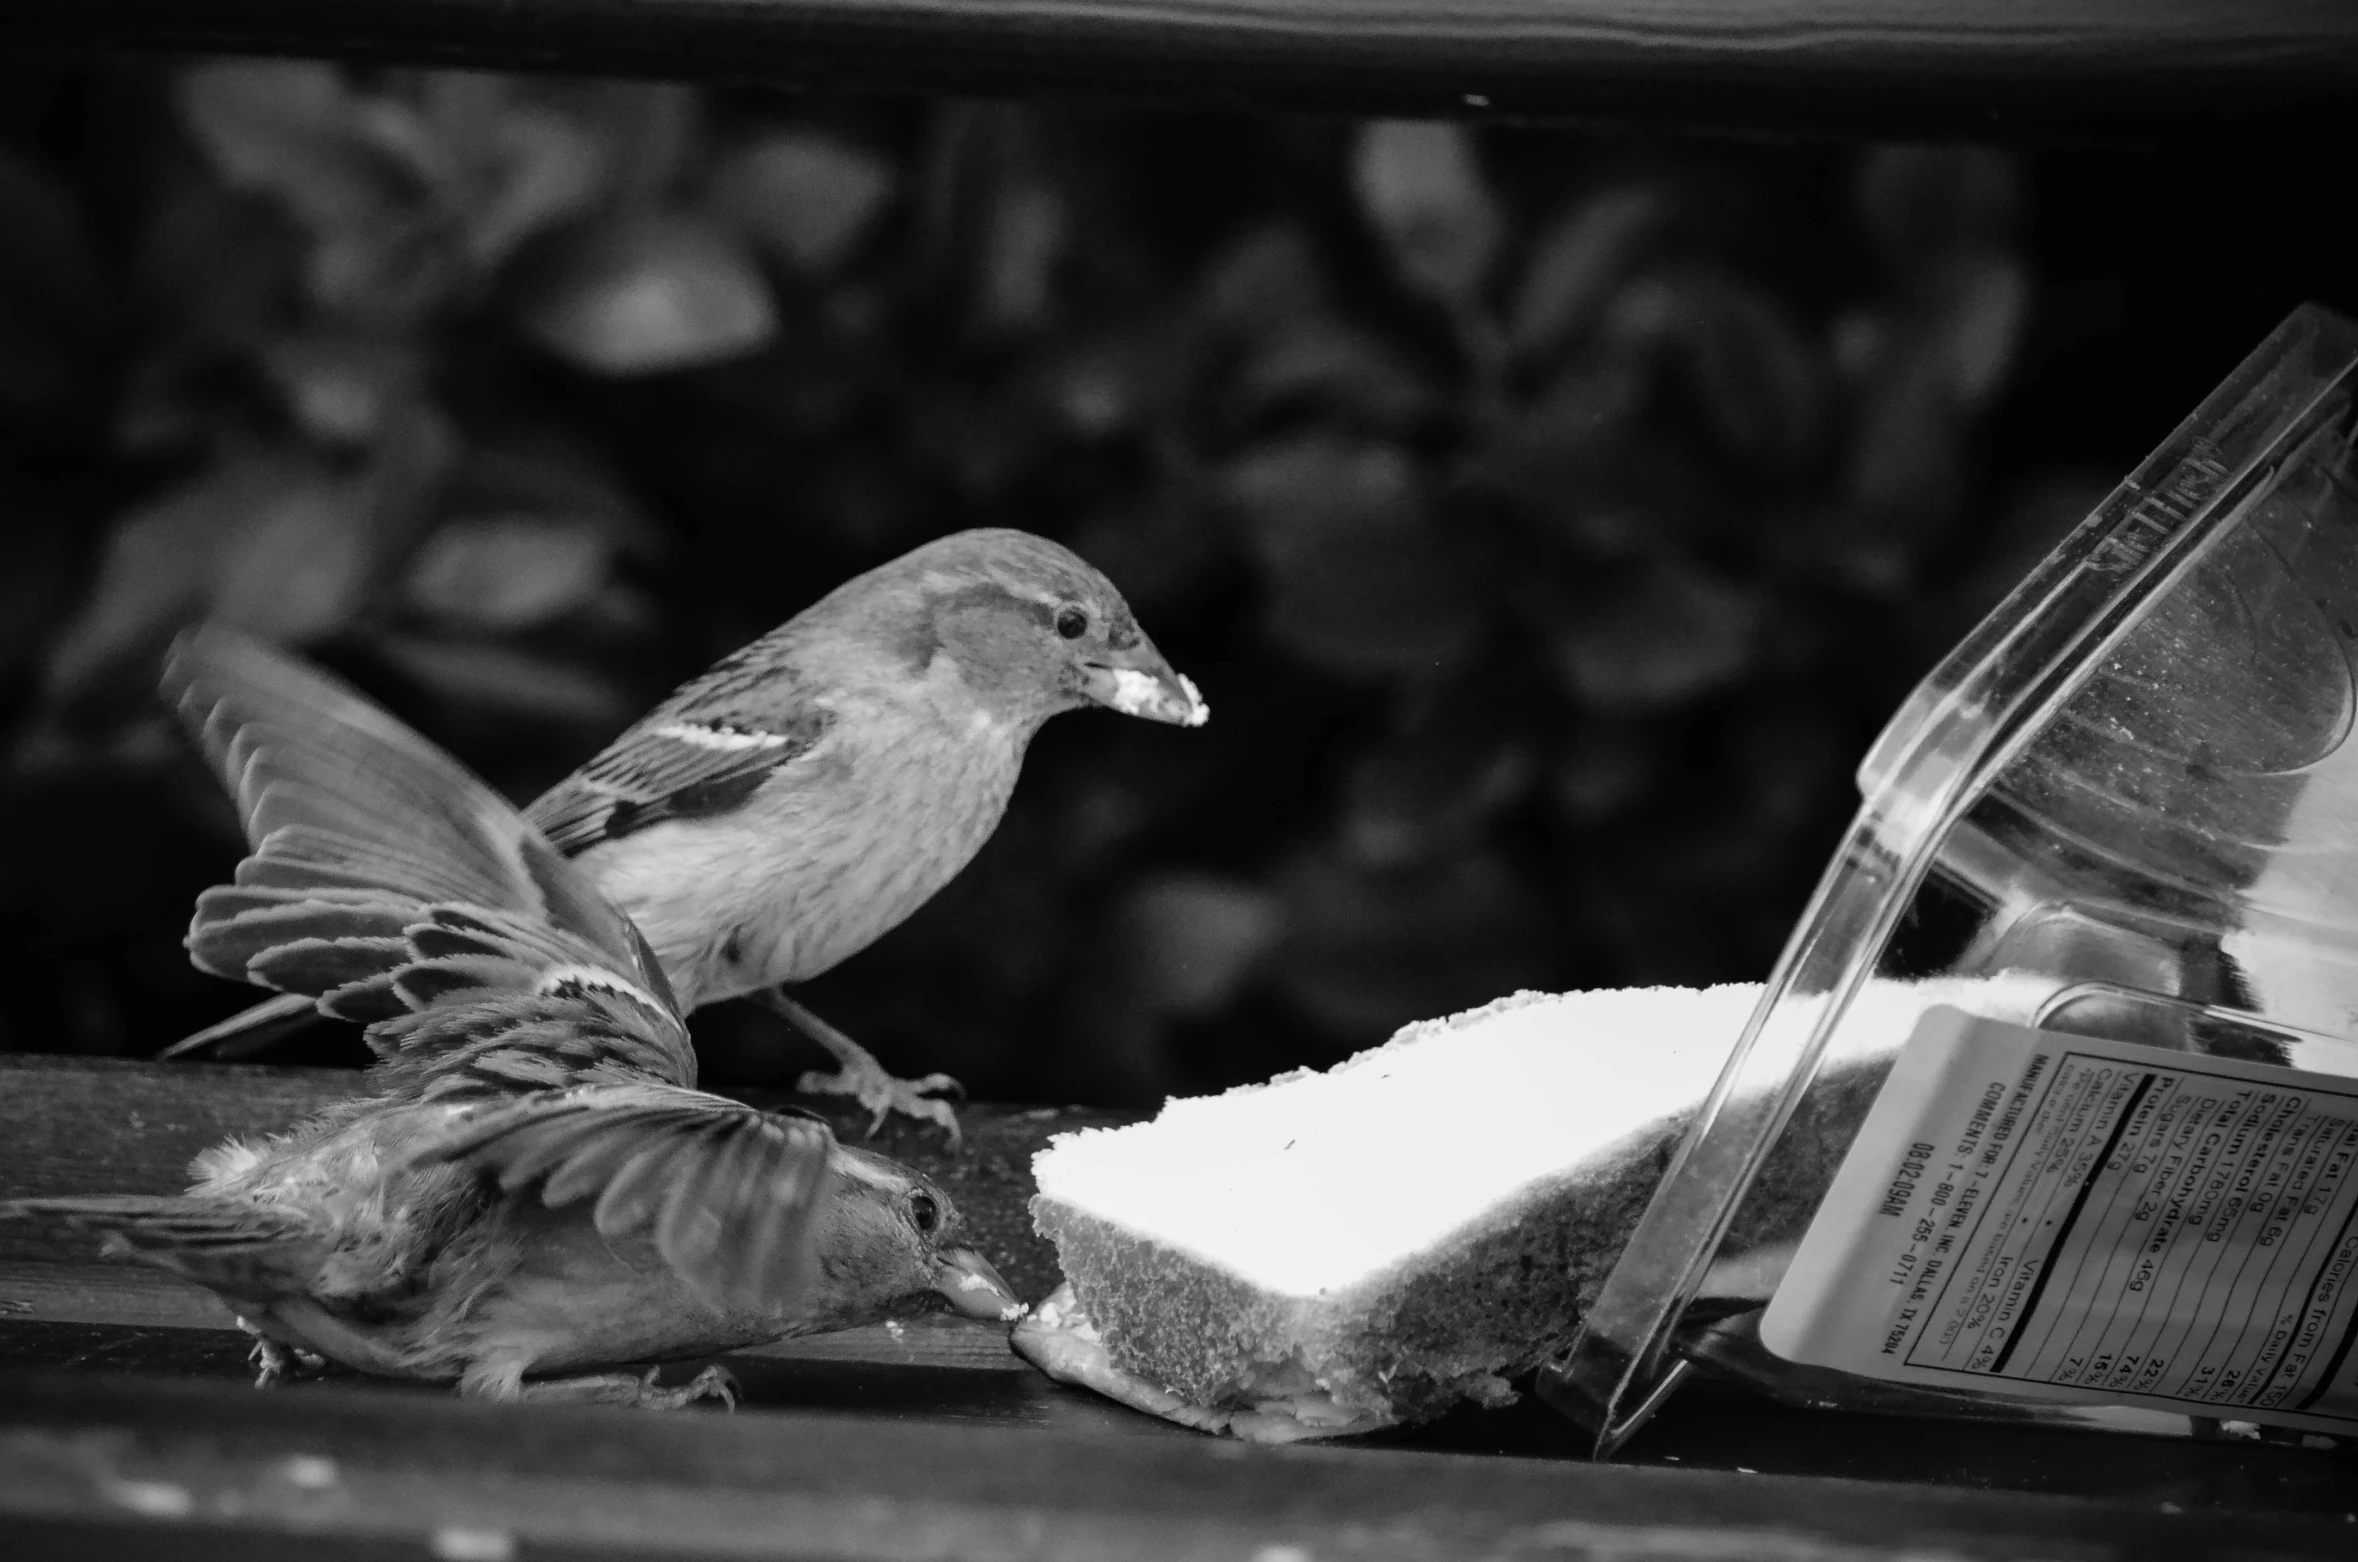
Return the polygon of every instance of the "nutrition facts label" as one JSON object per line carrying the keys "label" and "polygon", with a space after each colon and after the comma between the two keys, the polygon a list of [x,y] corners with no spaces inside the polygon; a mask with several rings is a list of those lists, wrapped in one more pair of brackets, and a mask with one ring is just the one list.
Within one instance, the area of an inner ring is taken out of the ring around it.
{"label": "nutrition facts label", "polygon": [[2151,1405],[2202,1414],[2346,1432],[2358,1421],[2358,1080],[2050,1033],[1935,1009],[1903,1051],[1762,1322],[1763,1343],[1790,1359],[1901,1381],[1998,1390],[2010,1395]]}

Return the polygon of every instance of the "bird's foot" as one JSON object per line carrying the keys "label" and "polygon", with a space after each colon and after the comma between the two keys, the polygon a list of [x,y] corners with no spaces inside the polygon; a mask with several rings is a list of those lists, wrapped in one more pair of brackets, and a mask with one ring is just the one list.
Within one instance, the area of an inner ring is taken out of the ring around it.
{"label": "bird's foot", "polygon": [[674,1410],[707,1398],[719,1400],[725,1409],[734,1410],[740,1388],[733,1374],[721,1366],[707,1366],[686,1384],[668,1389],[657,1384],[658,1370],[652,1368],[639,1377],[623,1371],[522,1383],[514,1396],[521,1401],[542,1404],[607,1404],[654,1410]]}
{"label": "bird's foot", "polygon": [[954,1112],[948,1103],[931,1098],[942,1092],[964,1097],[963,1087],[947,1074],[935,1073],[908,1082],[891,1076],[867,1050],[777,987],[752,995],[757,1002],[784,1018],[836,1058],[839,1067],[832,1073],[806,1072],[796,1086],[804,1094],[850,1096],[872,1114],[867,1133],[872,1138],[888,1116],[896,1113],[940,1126],[954,1149],[962,1139]]}
{"label": "bird's foot", "polygon": [[249,1353],[249,1361],[256,1369],[255,1388],[270,1389],[287,1376],[315,1374],[325,1367],[325,1357],[298,1347],[289,1347],[276,1340],[256,1333],[255,1341]]}
{"label": "bird's foot", "polygon": [[912,1080],[896,1079],[872,1060],[848,1062],[832,1073],[806,1072],[796,1086],[802,1094],[849,1096],[872,1115],[866,1133],[873,1138],[888,1116],[896,1113],[940,1126],[953,1148],[960,1143],[961,1133],[953,1107],[946,1101],[935,1098],[942,1093],[964,1097],[963,1087],[948,1074],[934,1073]]}
{"label": "bird's foot", "polygon": [[655,1371],[651,1369],[640,1382],[638,1396],[633,1402],[639,1409],[678,1409],[704,1399],[717,1399],[725,1410],[734,1411],[741,1389],[733,1373],[717,1364],[702,1368],[687,1384],[668,1389],[657,1386]]}

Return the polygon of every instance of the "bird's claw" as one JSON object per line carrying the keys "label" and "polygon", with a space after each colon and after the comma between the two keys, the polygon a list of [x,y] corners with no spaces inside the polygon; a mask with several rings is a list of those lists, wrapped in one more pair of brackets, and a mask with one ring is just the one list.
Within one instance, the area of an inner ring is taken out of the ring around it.
{"label": "bird's claw", "polygon": [[268,1390],[286,1377],[319,1372],[325,1365],[325,1357],[299,1348],[292,1348],[268,1337],[257,1335],[247,1358],[256,1370],[255,1388]]}
{"label": "bird's claw", "polygon": [[952,1105],[935,1097],[946,1093],[964,1099],[965,1091],[956,1078],[937,1072],[912,1080],[895,1079],[879,1067],[848,1064],[832,1073],[806,1072],[796,1086],[803,1094],[848,1096],[872,1114],[865,1134],[874,1137],[888,1117],[896,1113],[939,1126],[954,1149],[961,1141],[961,1131]]}
{"label": "bird's claw", "polygon": [[725,1410],[734,1412],[741,1389],[737,1379],[729,1370],[717,1364],[705,1367],[688,1383],[676,1388],[661,1388],[656,1383],[657,1369],[650,1369],[641,1381],[639,1407],[655,1409],[677,1409],[707,1398],[719,1400]]}
{"label": "bird's claw", "polygon": [[658,1384],[660,1368],[649,1368],[642,1376],[620,1371],[522,1382],[513,1363],[493,1363],[472,1382],[462,1378],[461,1388],[495,1400],[541,1404],[594,1404],[653,1410],[676,1410],[704,1399],[716,1399],[733,1412],[740,1390],[735,1376],[720,1365],[708,1366],[687,1383],[671,1389]]}

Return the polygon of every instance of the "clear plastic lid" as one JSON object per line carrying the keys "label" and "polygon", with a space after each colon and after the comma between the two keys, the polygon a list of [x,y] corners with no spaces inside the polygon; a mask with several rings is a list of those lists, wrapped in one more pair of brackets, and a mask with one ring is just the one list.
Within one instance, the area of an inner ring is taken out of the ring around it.
{"label": "clear plastic lid", "polygon": [[[2358,1076],[2358,747],[2348,742],[2358,710],[2358,325],[2312,306],[2295,313],[1917,688],[1857,772],[1864,804],[1787,946],[1736,1049],[1571,1348],[1541,1371],[1541,1393],[1614,1447],[1646,1418],[1696,1357],[1725,1360],[1749,1310],[1765,1305],[1875,1094],[1876,1069],[1904,1039],[1857,998],[1870,981],[1936,982],[1945,1001],[2046,1028]],[[1853,1379],[1858,1402],[1886,1406],[1907,1393]],[[1839,1405],[1845,1393],[1820,1381],[1803,1397]]]}

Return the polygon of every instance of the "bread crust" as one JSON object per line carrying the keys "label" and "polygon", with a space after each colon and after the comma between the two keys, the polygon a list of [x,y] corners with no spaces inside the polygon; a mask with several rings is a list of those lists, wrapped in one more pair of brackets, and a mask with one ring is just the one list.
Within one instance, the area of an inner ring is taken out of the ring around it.
{"label": "bread crust", "polygon": [[1682,1126],[1668,1120],[1647,1126],[1567,1175],[1533,1186],[1412,1258],[1339,1293],[1313,1298],[1274,1296],[1220,1267],[1042,1194],[1031,1204],[1036,1229],[1055,1244],[1080,1310],[1095,1326],[1115,1367],[1198,1407],[1270,1411],[1284,1401],[1323,1393],[1343,1420],[1379,1424],[1426,1419],[1463,1400],[1500,1405],[1515,1397],[1507,1381],[1566,1344],[1657,1184]]}

